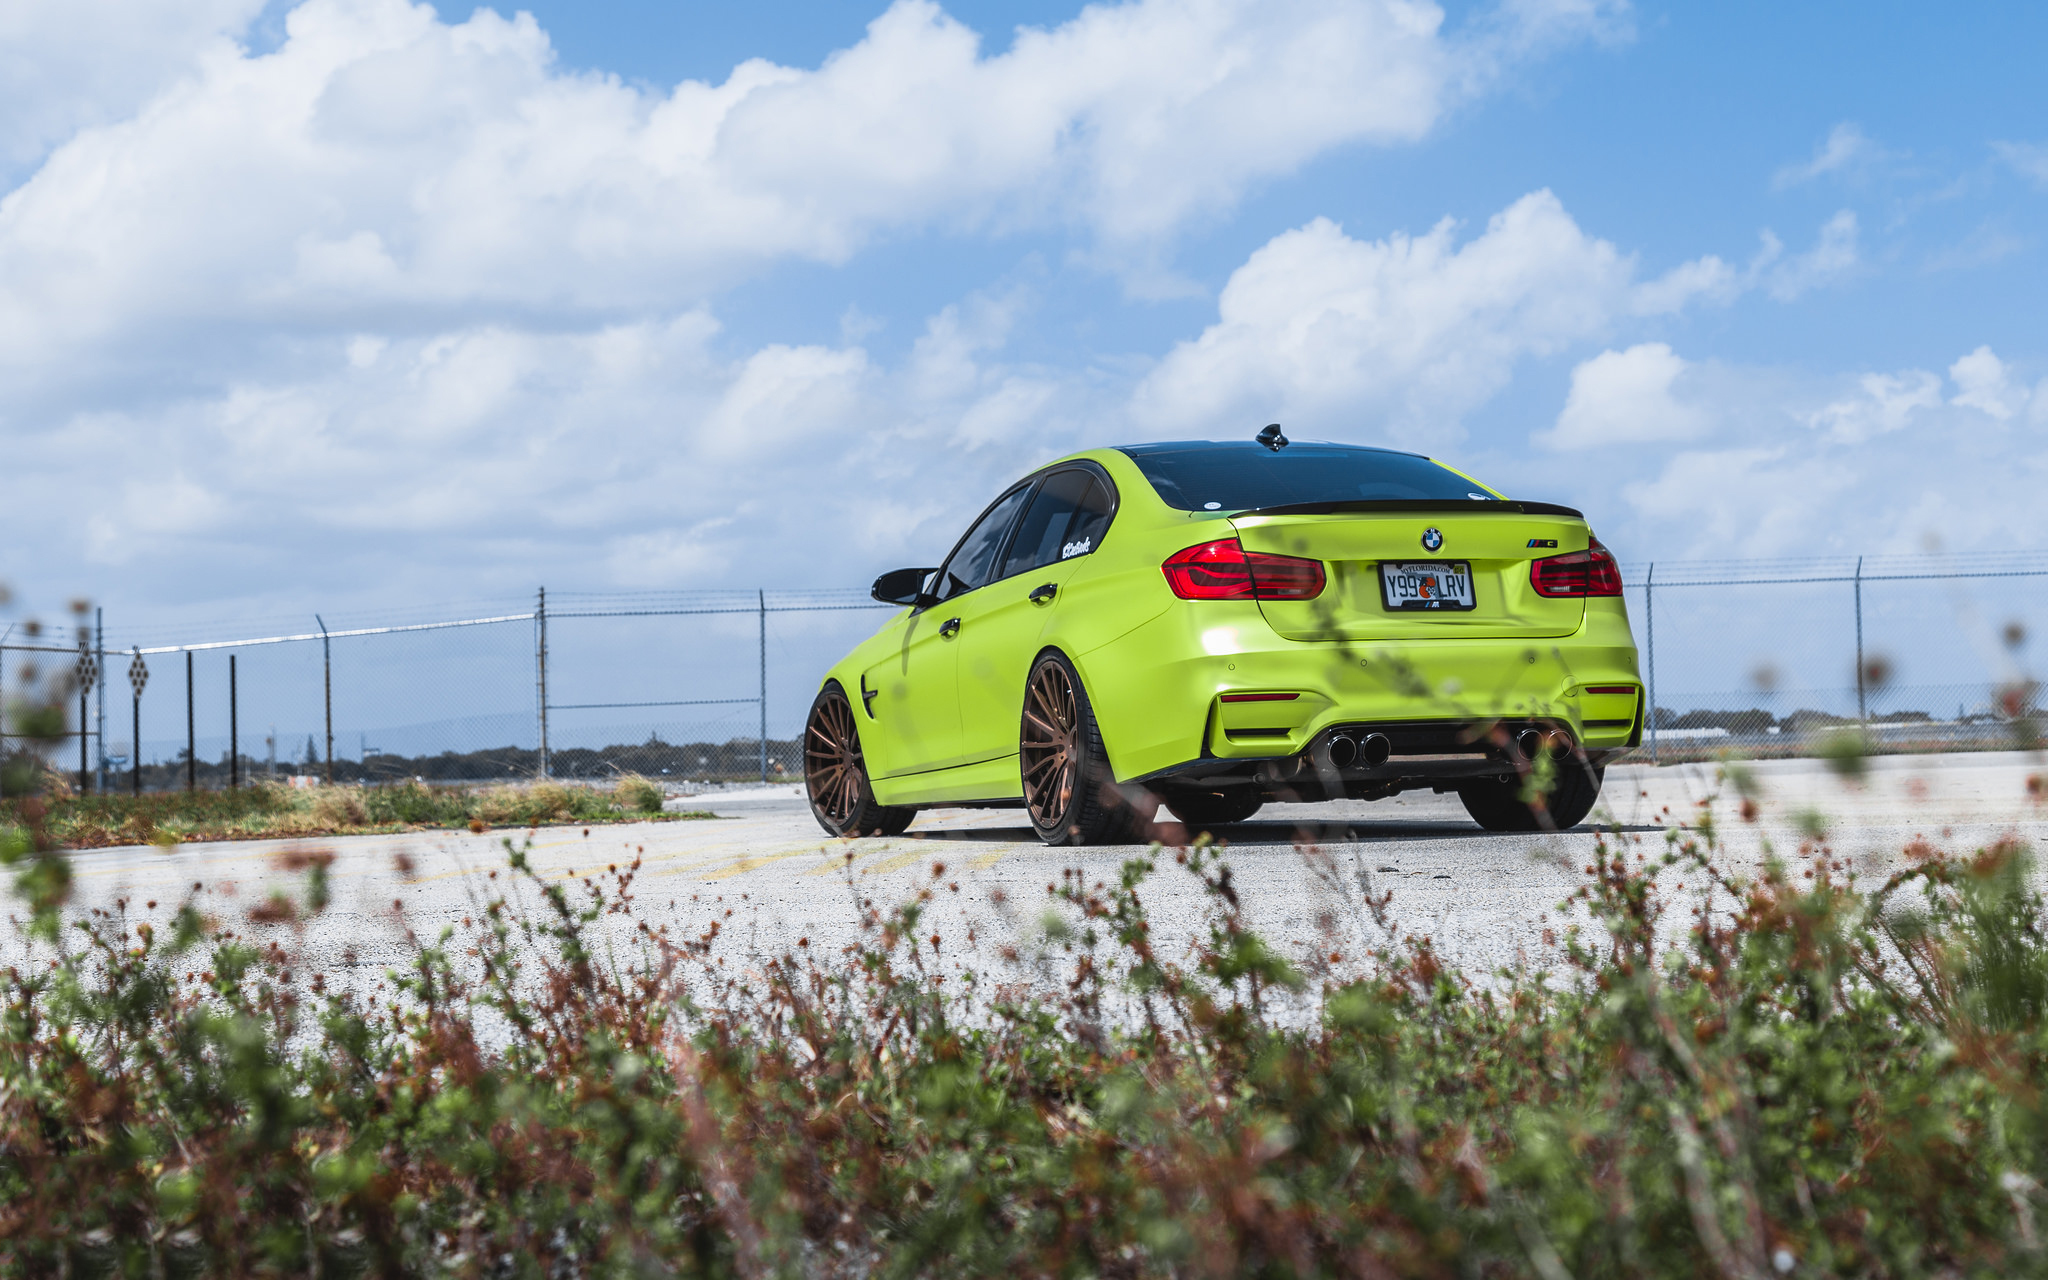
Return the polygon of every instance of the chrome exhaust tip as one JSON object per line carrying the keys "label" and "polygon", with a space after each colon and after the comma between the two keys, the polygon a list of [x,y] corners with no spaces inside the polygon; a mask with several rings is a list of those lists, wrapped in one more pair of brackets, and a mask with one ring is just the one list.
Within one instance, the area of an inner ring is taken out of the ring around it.
{"label": "chrome exhaust tip", "polygon": [[1545,734],[1536,728],[1526,728],[1517,734],[1515,742],[1518,753],[1524,761],[1534,761],[1544,746]]}
{"label": "chrome exhaust tip", "polygon": [[1383,734],[1375,732],[1366,735],[1359,747],[1359,757],[1367,767],[1376,768],[1386,763],[1391,756],[1391,741]]}
{"label": "chrome exhaust tip", "polygon": [[1344,735],[1337,735],[1330,740],[1326,749],[1326,754],[1330,764],[1338,769],[1347,768],[1359,758],[1359,744],[1353,739]]}

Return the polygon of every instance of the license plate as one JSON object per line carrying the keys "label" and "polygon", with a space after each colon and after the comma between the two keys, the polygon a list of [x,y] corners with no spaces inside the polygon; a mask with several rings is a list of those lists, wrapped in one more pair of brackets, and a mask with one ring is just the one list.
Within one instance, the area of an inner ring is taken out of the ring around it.
{"label": "license plate", "polygon": [[1383,562],[1380,566],[1383,603],[1387,609],[1399,611],[1430,610],[1472,610],[1477,605],[1469,562]]}

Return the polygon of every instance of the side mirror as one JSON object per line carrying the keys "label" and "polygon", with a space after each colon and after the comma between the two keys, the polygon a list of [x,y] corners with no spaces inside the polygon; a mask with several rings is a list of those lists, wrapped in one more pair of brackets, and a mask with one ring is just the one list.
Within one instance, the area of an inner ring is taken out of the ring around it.
{"label": "side mirror", "polygon": [[872,597],[880,603],[915,606],[929,601],[924,588],[927,580],[936,572],[935,567],[905,568],[885,573],[876,579],[871,590]]}

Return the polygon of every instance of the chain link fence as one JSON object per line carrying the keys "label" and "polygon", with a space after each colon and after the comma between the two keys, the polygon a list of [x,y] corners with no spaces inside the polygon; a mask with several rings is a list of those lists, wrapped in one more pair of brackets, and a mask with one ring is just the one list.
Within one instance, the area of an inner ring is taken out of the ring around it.
{"label": "chain link fence", "polygon": [[[714,593],[549,594],[451,619],[364,625],[317,615],[302,629],[224,639],[187,639],[122,630],[113,619],[0,635],[0,687],[15,687],[33,668],[89,671],[91,680],[65,746],[52,759],[91,789],[215,787],[264,778],[349,782],[485,782],[538,777],[607,780],[629,772],[677,781],[757,781],[796,776],[799,732],[819,672],[870,632],[887,609],[857,591],[762,591]],[[24,747],[7,720],[0,715],[0,750]],[[146,674],[138,697],[127,676],[138,660]]]}
{"label": "chain link fence", "polygon": [[2029,661],[2031,641],[2048,621],[2048,555],[2018,554],[1625,564],[1626,595],[1655,710],[1646,726],[1643,752],[1658,763],[1707,758],[1732,748],[1750,756],[1810,753],[1818,736],[1854,725],[1875,751],[1976,750],[2035,746],[2038,696]]}
{"label": "chain link fence", "polygon": [[[800,773],[799,733],[820,673],[873,629],[887,610],[856,590],[537,594],[532,600],[487,602],[450,619],[308,619],[307,624],[222,639],[126,628],[103,615],[29,636],[20,622],[0,635],[0,687],[15,687],[28,667],[85,664],[93,680],[59,763],[93,789],[215,787],[267,777],[377,783],[401,781],[478,782],[537,777],[602,780],[628,772],[679,782],[795,779]],[[1963,750],[2033,745],[2037,697],[2028,662],[2031,640],[2048,622],[2048,554],[1625,564],[1626,597],[1653,700],[1641,753],[1659,763],[1705,758],[1730,750],[1762,756],[1808,753],[1819,733],[1858,725],[1878,751]]]}

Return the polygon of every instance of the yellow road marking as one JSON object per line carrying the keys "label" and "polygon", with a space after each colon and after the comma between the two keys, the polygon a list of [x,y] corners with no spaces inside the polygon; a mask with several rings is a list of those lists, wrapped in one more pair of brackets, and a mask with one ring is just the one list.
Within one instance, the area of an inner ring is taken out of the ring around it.
{"label": "yellow road marking", "polygon": [[749,872],[767,865],[812,851],[808,848],[798,849],[746,858],[707,874],[701,878],[708,882],[718,881]]}
{"label": "yellow road marking", "polygon": [[1022,842],[1005,847],[996,849],[975,858],[968,863],[968,870],[984,870],[997,864],[1004,858],[1027,847]]}

